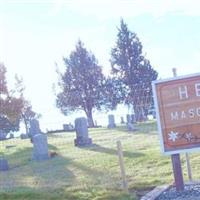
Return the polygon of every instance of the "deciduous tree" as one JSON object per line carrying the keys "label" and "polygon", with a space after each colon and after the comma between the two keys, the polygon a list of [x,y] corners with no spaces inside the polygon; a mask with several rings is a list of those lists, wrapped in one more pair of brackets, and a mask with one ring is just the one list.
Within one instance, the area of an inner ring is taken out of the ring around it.
{"label": "deciduous tree", "polygon": [[16,82],[16,86],[15,88],[11,90],[8,90],[6,78],[6,69],[3,63],[0,63],[0,129],[4,131],[3,132],[9,133],[11,131],[16,131],[19,129],[19,125],[21,114],[22,109],[24,105],[23,104],[23,100],[21,95],[20,94],[20,90],[21,92],[22,88],[17,87],[18,84]]}

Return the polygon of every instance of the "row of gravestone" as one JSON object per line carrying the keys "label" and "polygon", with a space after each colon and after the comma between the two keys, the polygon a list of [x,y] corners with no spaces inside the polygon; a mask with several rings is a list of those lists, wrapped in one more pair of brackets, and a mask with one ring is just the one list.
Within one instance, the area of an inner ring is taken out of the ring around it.
{"label": "row of gravestone", "polygon": [[[116,127],[114,115],[108,115],[108,126],[106,127],[110,128],[114,128]],[[133,114],[131,115],[127,114],[126,119],[127,127],[130,124],[134,124],[136,122],[135,119],[135,115]],[[75,130],[74,126],[70,123],[68,124],[63,124],[63,130],[66,131],[73,131]],[[124,124],[125,124],[124,117],[121,117],[121,122],[119,123]],[[102,126],[98,126],[96,120],[95,122],[95,127],[100,127]]]}
{"label": "row of gravestone", "polygon": [[[31,122],[31,124],[28,135],[26,134],[22,134],[20,135],[21,139],[26,139],[30,137],[32,138],[37,131],[38,129],[41,133],[39,126],[39,122],[37,120],[33,119]],[[133,124],[135,123],[135,117],[132,113],[132,115],[127,114],[126,118],[127,126],[127,127],[129,131],[134,130]],[[116,126],[115,122],[114,115],[109,115],[108,118],[108,128],[115,128]],[[63,124],[63,130],[66,131],[73,131],[75,130],[72,124]],[[11,133],[9,138],[6,138],[7,134],[0,130],[0,140],[10,139],[14,137],[13,133],[12,135]],[[121,124],[125,124],[124,118],[122,116],[121,119]]]}
{"label": "row of gravestone", "polygon": [[[136,123],[135,119],[135,115],[131,115],[127,114],[127,127],[128,131],[132,131],[136,130],[134,126],[135,121]],[[110,128],[114,128],[116,127],[114,115],[108,115],[108,126],[106,127]],[[124,119],[125,118],[121,117],[121,124],[122,124],[126,123],[124,121]]]}
{"label": "row of gravestone", "polygon": [[[49,158],[48,147],[47,135],[41,132],[40,128],[39,123],[36,119],[32,120],[30,124],[29,135],[33,144],[32,157],[32,159],[38,161],[45,160]],[[76,138],[74,141],[75,146],[87,146],[92,144],[92,139],[88,137],[88,132],[87,119],[85,118],[78,118],[75,120],[75,124]],[[0,158],[0,171],[4,170],[8,170],[9,168],[7,160],[3,158]],[[108,117],[109,121],[108,128],[115,128],[116,126],[115,122],[114,115],[109,115]],[[134,129],[133,125],[130,120],[130,116],[127,115],[127,125],[129,130],[133,130]]]}
{"label": "row of gravestone", "polygon": [[[30,133],[29,132],[32,144],[33,142],[32,159],[33,160],[40,161],[45,160],[49,158],[48,147],[47,135],[41,132],[39,125],[39,121],[35,120],[31,122]],[[77,118],[75,121],[76,138],[74,141],[75,146],[82,146],[91,145],[92,143],[92,139],[88,137],[88,133],[87,122],[86,118]],[[0,158],[0,171],[4,171],[9,169],[8,161],[4,158]]]}
{"label": "row of gravestone", "polygon": [[[31,138],[33,137],[35,133],[40,132],[41,132],[40,128],[39,127],[39,122],[35,119],[33,119],[30,124],[30,127],[28,135],[26,134],[22,134],[20,135],[21,139],[25,139],[29,137]],[[135,122],[135,117],[136,116],[132,115],[127,114],[126,118],[127,124],[127,128],[131,130],[134,128],[131,129],[131,128]],[[108,126],[106,127],[110,128],[114,128],[116,127],[114,115],[108,115]],[[63,124],[63,130],[66,131],[73,131],[75,130],[74,126],[70,123],[71,124]],[[125,124],[124,118],[122,116],[121,119],[121,124]],[[86,122],[87,124],[87,121]]]}

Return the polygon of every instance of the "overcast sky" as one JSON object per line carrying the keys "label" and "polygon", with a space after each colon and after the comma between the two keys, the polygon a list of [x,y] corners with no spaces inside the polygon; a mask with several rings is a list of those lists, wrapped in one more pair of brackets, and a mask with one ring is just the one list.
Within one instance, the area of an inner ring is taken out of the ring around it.
{"label": "overcast sky", "polygon": [[55,63],[58,63],[58,67],[62,70],[64,66],[62,58],[67,57],[74,48],[78,39],[82,40],[87,48],[93,52],[104,69],[104,73],[109,73],[110,67],[109,61],[111,49],[115,44],[117,32],[121,17],[124,19],[131,31],[136,32],[143,45],[143,52],[150,61],[152,65],[159,73],[159,77],[163,78],[172,76],[171,68],[176,67],[179,75],[195,73],[200,72],[200,2],[197,0],[135,0],[77,0],[37,1],[30,0],[18,1],[0,0],[0,61],[4,63],[8,71],[8,82],[11,83],[14,78],[15,73],[23,77],[26,88],[26,96],[32,103],[34,109],[43,115],[43,123],[49,124],[61,122],[65,119],[55,107],[55,98],[52,91],[52,84],[57,82],[56,70]]}

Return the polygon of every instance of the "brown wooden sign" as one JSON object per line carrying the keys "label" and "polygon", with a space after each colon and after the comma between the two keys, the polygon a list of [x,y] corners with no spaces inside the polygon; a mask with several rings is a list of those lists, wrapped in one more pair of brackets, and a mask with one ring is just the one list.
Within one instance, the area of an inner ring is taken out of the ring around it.
{"label": "brown wooden sign", "polygon": [[191,151],[195,149],[200,149],[200,74],[196,74],[188,76],[172,78],[172,79],[161,80],[153,82],[154,98],[156,108],[158,125],[160,134],[160,139],[162,151],[165,154],[172,154]]}

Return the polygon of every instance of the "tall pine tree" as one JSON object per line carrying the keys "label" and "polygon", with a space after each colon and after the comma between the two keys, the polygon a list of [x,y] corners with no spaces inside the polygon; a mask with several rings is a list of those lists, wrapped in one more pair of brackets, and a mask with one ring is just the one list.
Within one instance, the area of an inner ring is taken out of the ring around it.
{"label": "tall pine tree", "polygon": [[118,28],[118,32],[116,46],[112,49],[111,54],[111,60],[112,72],[114,76],[123,87],[120,87],[125,91],[117,91],[119,92],[124,103],[128,104],[133,106],[134,112],[136,116],[136,121],[142,120],[147,114],[148,110],[152,103],[152,93],[151,82],[157,79],[157,73],[152,67],[150,63],[143,54],[142,49],[142,45],[139,39],[136,34],[137,33],[132,32],[128,29],[127,25],[122,19],[121,21],[120,28]]}

